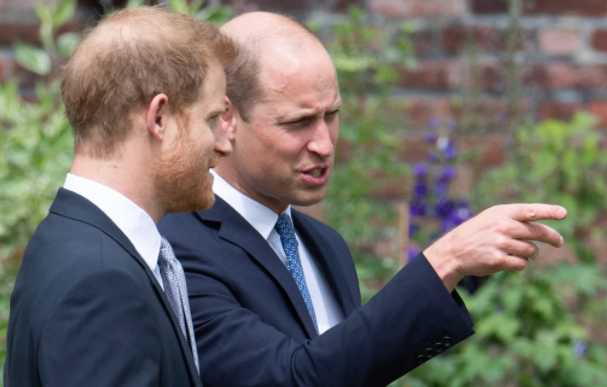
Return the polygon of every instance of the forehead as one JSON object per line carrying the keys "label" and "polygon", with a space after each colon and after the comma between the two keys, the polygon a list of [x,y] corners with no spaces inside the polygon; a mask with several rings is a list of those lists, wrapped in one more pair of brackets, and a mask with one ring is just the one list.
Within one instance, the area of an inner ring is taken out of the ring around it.
{"label": "forehead", "polygon": [[340,94],[335,69],[328,55],[321,53],[322,55],[311,53],[306,58],[280,55],[273,60],[264,60],[260,67],[259,81],[262,91],[261,97],[258,101],[258,105],[274,108],[276,110],[300,108],[304,109],[323,110],[329,109],[340,103]]}

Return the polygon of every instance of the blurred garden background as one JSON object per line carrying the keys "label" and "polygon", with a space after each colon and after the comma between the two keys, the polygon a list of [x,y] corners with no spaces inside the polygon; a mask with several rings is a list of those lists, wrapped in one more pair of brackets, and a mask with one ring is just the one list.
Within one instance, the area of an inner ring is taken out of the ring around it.
{"label": "blurred garden background", "polygon": [[[497,275],[487,279],[467,278],[461,292],[476,322],[476,335],[448,353],[433,360],[396,382],[394,386],[421,387],[457,386],[536,387],[607,386],[607,209],[607,10],[606,0],[280,0],[232,1],[175,0],[163,2],[175,10],[220,23],[235,14],[252,9],[284,12],[306,23],[326,43],[338,70],[344,103],[337,164],[328,199],[311,211],[343,233],[354,253],[365,299],[371,297],[396,271],[432,240],[493,203],[524,201],[556,202],[569,208],[567,221],[551,224],[564,234],[567,247],[557,250],[541,246],[541,255],[522,273]],[[37,223],[44,215],[70,164],[72,140],[69,125],[63,114],[57,77],[62,63],[79,41],[82,31],[112,9],[155,1],[134,0],[0,0],[0,366],[4,357],[9,298],[21,254]]]}

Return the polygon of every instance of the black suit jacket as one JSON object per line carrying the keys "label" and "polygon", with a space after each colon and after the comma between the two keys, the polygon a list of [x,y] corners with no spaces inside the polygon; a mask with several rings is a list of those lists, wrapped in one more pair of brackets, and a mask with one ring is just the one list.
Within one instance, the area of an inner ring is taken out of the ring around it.
{"label": "black suit jacket", "polygon": [[127,238],[105,214],[85,198],[68,190],[60,189],[47,217],[39,226],[26,250],[12,295],[4,376],[6,387],[38,386],[61,387],[104,386],[163,387],[200,386],[199,377],[194,367],[190,350],[179,329],[170,307],[152,273]]}
{"label": "black suit jacket", "polygon": [[457,293],[451,296],[424,257],[408,265],[365,306],[360,306],[360,294],[351,255],[342,237],[329,227],[297,211],[292,212],[295,227],[329,283],[347,319],[320,336],[316,333],[301,296],[290,274],[264,238],[244,218],[217,196],[214,208],[204,212],[168,215],[160,224],[161,233],[169,239],[184,266],[201,362],[201,373],[205,387],[234,386],[306,386],[355,387],[384,386],[404,373],[472,334],[472,323]]}

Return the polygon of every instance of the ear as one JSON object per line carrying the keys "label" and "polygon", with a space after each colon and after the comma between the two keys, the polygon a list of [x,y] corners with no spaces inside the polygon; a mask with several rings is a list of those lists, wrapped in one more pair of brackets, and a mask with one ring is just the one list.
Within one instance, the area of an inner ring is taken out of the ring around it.
{"label": "ear", "polygon": [[168,99],[167,94],[156,94],[149,104],[145,115],[146,125],[146,129],[149,135],[160,140],[164,137],[167,127],[169,114],[168,103]]}
{"label": "ear", "polygon": [[237,127],[237,117],[239,117],[239,114],[235,107],[231,102],[227,95],[225,98],[226,108],[225,112],[221,114],[220,121],[220,129],[227,139],[231,142],[234,140]]}

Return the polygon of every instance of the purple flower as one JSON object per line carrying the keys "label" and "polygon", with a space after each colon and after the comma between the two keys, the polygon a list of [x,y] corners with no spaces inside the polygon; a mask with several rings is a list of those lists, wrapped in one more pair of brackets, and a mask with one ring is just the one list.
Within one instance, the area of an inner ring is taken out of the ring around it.
{"label": "purple flower", "polygon": [[443,151],[444,155],[447,160],[453,160],[457,157],[457,152],[454,144],[452,140],[449,140],[447,145],[444,149]]}
{"label": "purple flower", "polygon": [[448,182],[447,184],[443,182],[439,181],[437,181],[434,188],[434,193],[438,200],[442,200],[446,199],[448,191]]}
{"label": "purple flower", "polygon": [[442,123],[440,118],[436,117],[431,117],[428,123],[428,127],[432,130],[434,131],[440,127],[441,127]]}
{"label": "purple flower", "polygon": [[436,214],[439,218],[444,220],[445,219],[449,217],[453,211],[455,207],[455,202],[449,199],[442,199],[437,202],[434,209]]}
{"label": "purple flower", "polygon": [[441,232],[444,233],[445,233],[456,227],[458,224],[455,223],[453,219],[448,217],[442,221],[441,222]]}
{"label": "purple flower", "polygon": [[422,162],[415,164],[413,169],[414,173],[414,176],[418,179],[427,176],[428,168],[427,164]]}
{"label": "purple flower", "polygon": [[414,190],[414,196],[417,198],[424,198],[428,193],[428,188],[425,182],[419,181],[415,183]]}
{"label": "purple flower", "polygon": [[423,202],[418,200],[415,200],[411,202],[410,207],[410,213],[412,217],[422,217],[426,215],[426,206]]}
{"label": "purple flower", "polygon": [[460,224],[467,220],[471,218],[472,214],[472,213],[468,205],[465,201],[461,201],[456,205],[456,209],[453,213],[453,218]]}
{"label": "purple flower", "polygon": [[427,144],[435,144],[438,138],[438,135],[434,132],[429,132],[424,135],[424,138]]}
{"label": "purple flower", "polygon": [[407,257],[408,261],[410,261],[414,260],[418,256],[421,251],[420,249],[414,246],[410,245],[407,248]]}
{"label": "purple flower", "polygon": [[442,170],[438,180],[439,183],[447,184],[451,182],[455,177],[456,175],[456,170],[454,166],[448,165]]}

